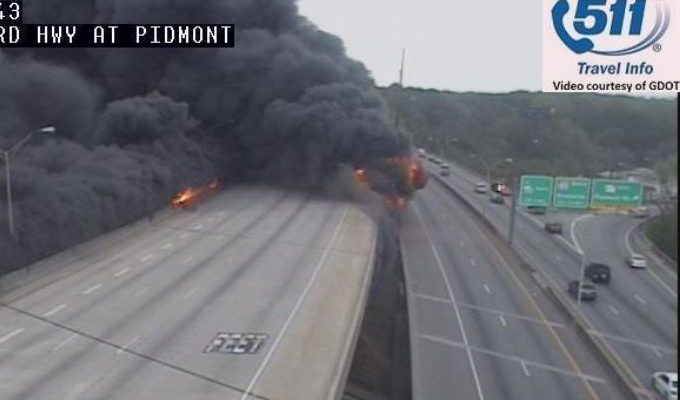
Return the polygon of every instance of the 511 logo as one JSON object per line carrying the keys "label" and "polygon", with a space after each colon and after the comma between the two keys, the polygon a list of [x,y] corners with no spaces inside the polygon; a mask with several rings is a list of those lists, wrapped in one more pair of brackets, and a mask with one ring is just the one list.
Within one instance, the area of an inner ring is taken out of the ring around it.
{"label": "511 logo", "polygon": [[543,90],[551,92],[605,92],[609,93],[658,92],[678,92],[680,88],[680,0],[543,0]]}
{"label": "511 logo", "polygon": [[[670,9],[666,1],[678,1],[676,0],[579,0],[575,1],[563,0],[558,0],[552,9],[552,20],[556,33],[563,43],[572,51],[577,54],[590,53],[609,56],[618,56],[627,55],[639,52],[654,46],[654,50],[659,51],[661,47],[659,41],[667,32],[670,22]],[[616,46],[610,47],[605,44],[607,38],[614,39]]]}

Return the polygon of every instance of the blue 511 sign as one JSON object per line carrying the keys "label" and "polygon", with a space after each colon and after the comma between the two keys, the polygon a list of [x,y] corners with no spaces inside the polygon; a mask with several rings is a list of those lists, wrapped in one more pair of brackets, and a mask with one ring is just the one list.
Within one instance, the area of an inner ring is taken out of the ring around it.
{"label": "blue 511 sign", "polygon": [[[558,0],[552,9],[552,19],[555,30],[561,41],[572,51],[577,54],[590,53],[608,56],[621,56],[636,53],[646,49],[655,44],[662,38],[668,29],[670,21],[670,9],[665,0]],[[612,47],[611,42],[617,43],[616,47]]]}

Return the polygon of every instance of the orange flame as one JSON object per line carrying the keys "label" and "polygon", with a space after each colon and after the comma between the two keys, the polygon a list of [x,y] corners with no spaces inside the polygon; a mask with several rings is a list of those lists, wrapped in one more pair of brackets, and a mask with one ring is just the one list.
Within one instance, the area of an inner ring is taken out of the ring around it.
{"label": "orange flame", "polygon": [[215,179],[206,186],[201,188],[197,188],[189,187],[175,194],[171,201],[171,205],[175,208],[184,208],[189,206],[196,201],[207,194],[216,192],[219,188],[219,183],[218,179]]}

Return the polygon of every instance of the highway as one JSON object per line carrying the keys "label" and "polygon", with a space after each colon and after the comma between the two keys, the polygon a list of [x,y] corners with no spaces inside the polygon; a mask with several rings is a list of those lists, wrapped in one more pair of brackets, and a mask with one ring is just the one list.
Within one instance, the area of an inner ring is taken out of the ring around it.
{"label": "highway", "polygon": [[[585,215],[571,218],[562,235],[551,235],[544,231],[540,220],[521,211],[517,214],[514,238],[514,248],[533,265],[542,269],[556,287],[566,288],[568,281],[577,280],[582,262],[604,261],[612,267],[612,282],[608,285],[598,285],[598,299],[592,303],[583,302],[581,310],[594,329],[589,333],[602,339],[625,362],[631,373],[637,377],[638,393],[656,398],[649,393],[651,374],[657,371],[675,371],[677,367],[677,304],[676,281],[665,282],[656,265],[647,270],[633,270],[624,263],[627,254],[626,235],[637,220],[623,216]],[[457,167],[453,167],[451,176],[445,178],[446,183],[484,212],[490,222],[503,232],[508,231],[510,206],[490,204],[488,196],[474,193],[473,186],[479,179]],[[585,261],[578,254],[579,246],[585,254]],[[433,174],[439,170],[430,165]]]}
{"label": "highway", "polygon": [[[242,187],[227,190],[200,204],[195,211],[177,210],[163,213],[150,222],[140,222],[36,264],[30,269],[52,271],[17,285],[0,296],[0,391],[2,400],[147,399],[317,399],[331,397],[342,389],[371,277],[373,248],[376,234],[375,224],[354,205],[303,194],[256,187]],[[239,341],[239,337],[219,338],[220,333],[255,334]]]}
{"label": "highway", "polygon": [[431,180],[426,188],[418,193],[403,218],[401,230],[402,251],[408,294],[411,331],[411,361],[414,399],[484,399],[489,400],[536,399],[605,399],[620,398],[621,394],[606,378],[600,364],[577,339],[559,312],[550,305],[530,279],[526,279],[514,264],[516,260],[504,252],[467,210],[435,181]]}

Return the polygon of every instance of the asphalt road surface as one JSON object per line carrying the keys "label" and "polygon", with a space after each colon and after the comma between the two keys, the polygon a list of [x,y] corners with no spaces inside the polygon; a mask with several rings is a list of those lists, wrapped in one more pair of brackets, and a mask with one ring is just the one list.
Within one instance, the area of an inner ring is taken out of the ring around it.
{"label": "asphalt road surface", "polygon": [[[650,392],[651,373],[658,371],[677,371],[677,280],[673,281],[659,271],[656,264],[647,270],[633,270],[625,264],[627,250],[625,236],[636,219],[622,216],[594,216],[588,214],[574,218],[564,228],[563,235],[551,235],[544,231],[539,220],[520,211],[516,220],[514,244],[516,250],[543,270],[556,286],[566,288],[568,282],[578,278],[582,262],[605,261],[612,269],[612,282],[607,285],[598,285],[598,299],[591,303],[584,302],[580,310],[594,328],[590,333],[601,338],[621,357],[632,373],[637,377],[640,393],[655,398]],[[509,204],[501,205],[490,204],[487,195],[474,193],[474,183],[480,179],[454,166],[451,175],[445,181],[483,211],[489,220],[505,233],[509,224]],[[585,255],[584,260],[576,250],[580,247]],[[431,167],[434,174],[437,167]]]}
{"label": "asphalt road surface", "polygon": [[469,211],[432,179],[424,191],[419,192],[402,219],[401,235],[404,266],[407,284],[411,330],[411,356],[414,399],[474,399],[497,400],[530,399],[616,399],[620,394],[605,377],[600,364],[589,356],[588,351],[574,336],[558,311],[551,307],[535,285],[523,278],[504,253],[496,249],[497,243],[488,237],[488,231],[469,215]]}
{"label": "asphalt road surface", "polygon": [[[347,366],[353,335],[359,322],[372,267],[371,261],[375,236],[374,223],[353,205],[305,195],[262,188],[238,188],[225,191],[198,206],[195,211],[170,211],[150,222],[142,222],[40,263],[31,269],[52,271],[2,294],[0,300],[0,396],[3,400],[138,399],[321,399],[338,390],[338,380]],[[255,335],[227,346],[217,333],[251,333]]]}

